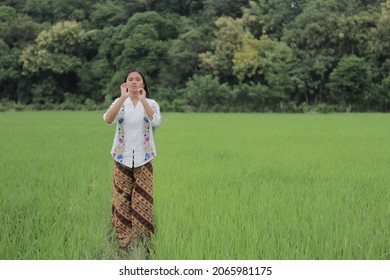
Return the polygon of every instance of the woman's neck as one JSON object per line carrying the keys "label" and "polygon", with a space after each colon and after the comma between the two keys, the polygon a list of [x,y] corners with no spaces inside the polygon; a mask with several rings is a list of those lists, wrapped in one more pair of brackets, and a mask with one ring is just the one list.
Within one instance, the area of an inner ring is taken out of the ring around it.
{"label": "woman's neck", "polygon": [[129,97],[130,97],[130,98],[133,102],[138,101],[139,97],[138,99],[138,93],[131,93]]}

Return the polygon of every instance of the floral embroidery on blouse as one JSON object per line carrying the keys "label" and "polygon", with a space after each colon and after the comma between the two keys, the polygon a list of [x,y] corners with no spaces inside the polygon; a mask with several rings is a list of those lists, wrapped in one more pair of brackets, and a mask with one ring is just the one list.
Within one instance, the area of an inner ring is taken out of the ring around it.
{"label": "floral embroidery on blouse", "polygon": [[113,153],[112,156],[118,160],[118,161],[123,162],[123,154],[125,151],[125,144],[124,137],[125,131],[123,125],[124,127],[124,114],[125,116],[124,106],[122,106],[120,112],[118,113],[119,117],[118,124],[118,135],[119,139],[118,140],[118,144],[115,148]]}
{"label": "floral embroidery on blouse", "polygon": [[150,122],[149,120],[145,115],[144,120],[144,145],[145,157],[145,161],[149,160],[151,157],[152,155],[154,158],[154,154],[151,141],[150,134]]}

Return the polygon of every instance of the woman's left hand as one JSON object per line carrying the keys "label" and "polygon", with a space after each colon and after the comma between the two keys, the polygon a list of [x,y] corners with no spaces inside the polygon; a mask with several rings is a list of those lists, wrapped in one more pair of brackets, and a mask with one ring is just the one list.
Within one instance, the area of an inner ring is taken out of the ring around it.
{"label": "woman's left hand", "polygon": [[143,88],[139,88],[141,89],[138,89],[138,94],[139,100],[142,100],[146,98],[146,92]]}

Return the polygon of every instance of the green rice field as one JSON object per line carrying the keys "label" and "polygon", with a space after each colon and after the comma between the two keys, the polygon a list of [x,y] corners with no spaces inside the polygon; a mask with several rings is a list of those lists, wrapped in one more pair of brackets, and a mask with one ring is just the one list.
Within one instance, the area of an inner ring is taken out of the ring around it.
{"label": "green rice field", "polygon": [[155,138],[158,155],[154,163],[155,177],[155,208],[156,234],[151,240],[141,241],[128,251],[119,249],[112,235],[110,224],[113,162],[110,153],[115,127],[106,125],[102,118],[103,112],[9,112],[0,114],[0,259],[77,259],[84,259],[231,260],[245,260],[262,259],[269,260],[390,259],[390,114],[195,114],[163,113],[163,123],[156,131]]}

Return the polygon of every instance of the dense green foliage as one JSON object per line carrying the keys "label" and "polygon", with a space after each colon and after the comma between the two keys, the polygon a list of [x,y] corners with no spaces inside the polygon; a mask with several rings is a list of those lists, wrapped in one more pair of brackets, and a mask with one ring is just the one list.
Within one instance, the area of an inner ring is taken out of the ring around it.
{"label": "dense green foliage", "polygon": [[119,85],[128,68],[140,68],[147,76],[152,95],[161,103],[164,111],[288,111],[299,112],[327,107],[327,110],[389,111],[390,43],[390,0],[225,0],[100,0],[96,1],[86,0],[5,0],[0,2],[0,110],[22,109],[26,106],[37,109],[72,109],[106,107],[119,93]]}

